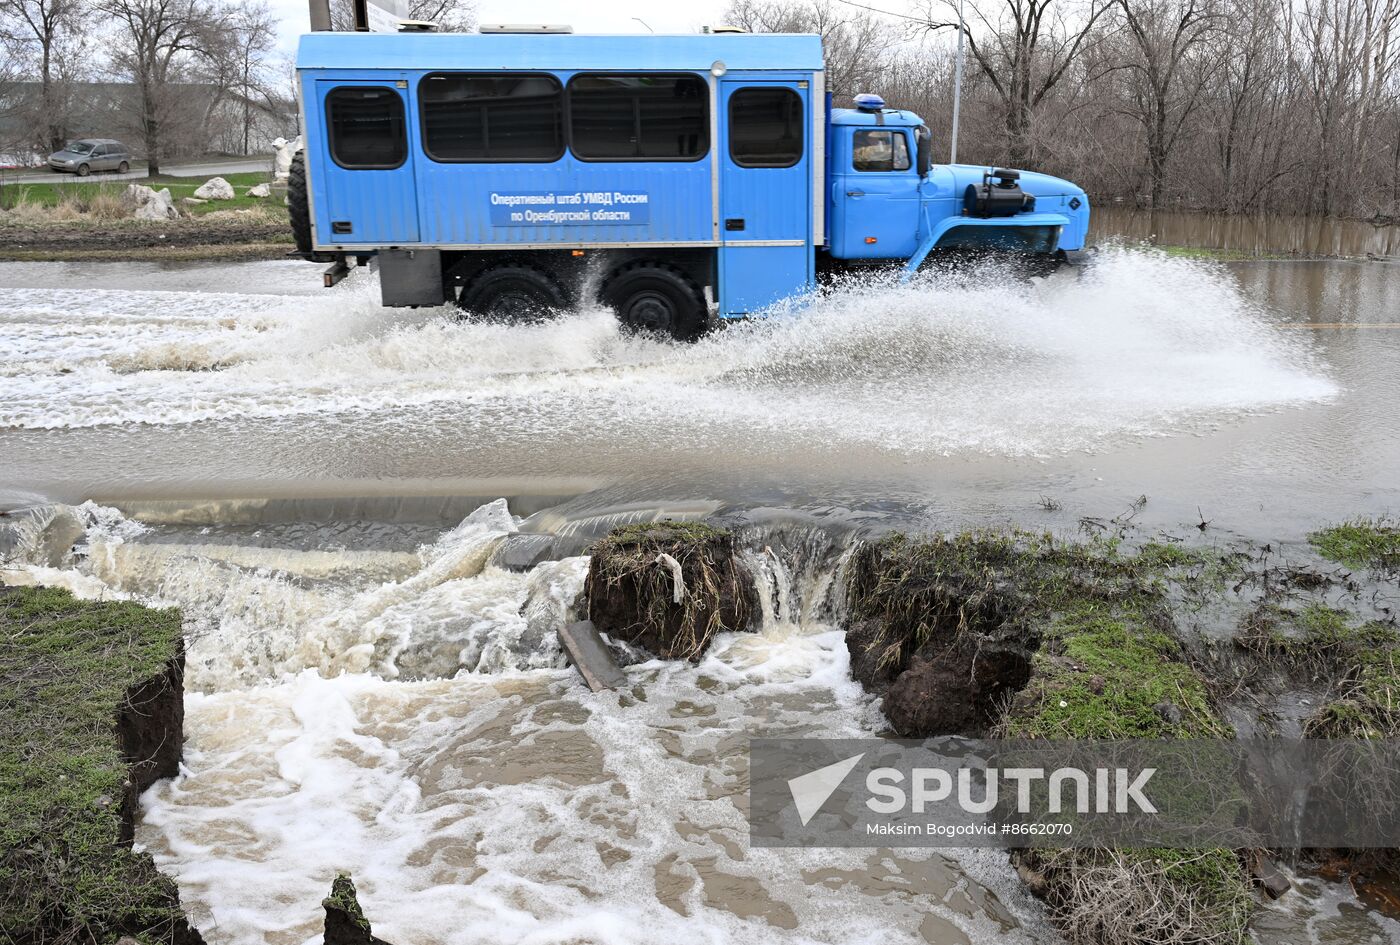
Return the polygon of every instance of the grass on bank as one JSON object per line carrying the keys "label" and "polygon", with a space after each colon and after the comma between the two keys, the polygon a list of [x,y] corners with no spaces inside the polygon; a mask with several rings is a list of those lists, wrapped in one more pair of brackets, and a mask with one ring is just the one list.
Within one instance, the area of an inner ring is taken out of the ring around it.
{"label": "grass on bank", "polygon": [[174,883],[157,872],[149,854],[137,854],[119,842],[120,810],[128,775],[113,726],[129,686],[159,674],[180,645],[181,623],[178,611],[149,609],[130,602],[79,602],[64,590],[43,588],[0,588],[0,759],[0,938],[15,943],[108,942],[125,933],[150,930],[158,939],[181,919]]}
{"label": "grass on bank", "polygon": [[1170,257],[1224,262],[1262,260],[1282,260],[1296,257],[1281,253],[1264,251],[1252,252],[1245,250],[1192,246],[1161,245],[1156,248]]}
{"label": "grass on bank", "polygon": [[1324,558],[1358,570],[1365,569],[1391,573],[1400,572],[1400,522],[1388,516],[1374,517],[1361,517],[1325,528],[1311,534],[1308,539]]}
{"label": "grass on bank", "polygon": [[[246,196],[247,189],[261,183],[273,183],[268,172],[248,172],[204,177],[176,177],[165,175],[138,180],[74,182],[0,184],[0,208],[9,209],[18,216],[74,222],[86,219],[112,221],[129,218],[130,210],[122,199],[130,184],[145,185],[157,190],[168,188],[176,206],[181,212],[197,217],[218,211],[245,209],[274,210],[280,218],[285,218],[285,184],[274,183],[270,197],[258,198]],[[202,204],[188,204],[181,202],[214,176],[221,176],[233,186],[235,197],[229,200],[212,200]]]}
{"label": "grass on bank", "polygon": [[[857,549],[848,568],[848,604],[854,620],[877,620],[884,632],[872,638],[868,655],[897,665],[940,635],[974,633],[1005,638],[1009,631],[1033,651],[1031,677],[1005,707],[993,734],[1020,739],[1230,738],[1233,732],[1214,707],[1207,682],[1174,636],[1168,591],[1215,592],[1238,566],[1232,555],[1149,542],[1133,554],[1109,539],[1080,543],[1025,533],[966,533],[917,539],[897,534]],[[1239,854],[1230,850],[1101,849],[1021,850],[1020,860],[1034,874],[1051,918],[1071,942],[1099,944],[1244,943],[1254,905],[1251,884]]]}

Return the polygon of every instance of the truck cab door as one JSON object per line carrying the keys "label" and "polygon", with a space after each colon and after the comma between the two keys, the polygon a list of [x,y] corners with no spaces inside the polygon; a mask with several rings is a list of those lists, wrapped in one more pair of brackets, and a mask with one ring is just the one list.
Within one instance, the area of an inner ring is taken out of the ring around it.
{"label": "truck cab door", "polygon": [[307,152],[316,157],[309,170],[316,245],[321,246],[357,245],[374,247],[416,242],[419,238],[413,147],[412,110],[407,107],[406,82],[390,80],[363,81],[317,80],[314,88],[321,107],[311,112],[322,117],[318,128],[308,123]]}
{"label": "truck cab door", "polygon": [[835,137],[831,186],[833,190],[831,244],[833,257],[848,259],[907,259],[917,248],[920,179],[915,164],[916,142],[913,128],[882,126],[843,127]]}
{"label": "truck cab door", "polygon": [[814,281],[812,120],[809,81],[750,78],[732,72],[719,82],[720,129],[719,164],[719,303],[721,316],[734,317],[755,312],[784,298],[807,291]]}

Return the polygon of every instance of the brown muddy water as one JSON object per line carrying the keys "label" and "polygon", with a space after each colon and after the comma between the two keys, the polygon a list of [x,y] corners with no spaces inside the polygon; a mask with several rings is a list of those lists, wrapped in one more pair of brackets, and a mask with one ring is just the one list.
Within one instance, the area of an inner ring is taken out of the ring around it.
{"label": "brown muddy water", "polygon": [[[757,735],[853,736],[881,730],[881,715],[850,678],[836,583],[850,536],[877,529],[1011,525],[1076,533],[1082,517],[1131,516],[1138,527],[1219,542],[1248,535],[1302,556],[1305,533],[1331,520],[1400,508],[1400,266],[1360,262],[1209,264],[1110,248],[1092,271],[1027,284],[995,272],[929,277],[911,288],[875,281],[840,287],[802,307],[685,347],[620,336],[608,315],[584,310],[548,326],[458,324],[441,311],[383,312],[364,273],[329,291],[317,289],[317,267],[287,262],[234,265],[5,264],[0,277],[0,500],[84,502],[81,553],[61,561],[12,560],[3,578],[182,606],[190,633],[185,773],[147,793],[139,839],[172,875],[210,943],[314,941],[320,900],[337,870],[352,870],[377,934],[403,945],[491,942],[1042,942],[1056,938],[997,851],[750,850],[745,821],[747,739]],[[662,515],[713,516],[736,529],[764,596],[762,632],[723,638],[699,666],[651,662],[629,668],[630,691],[591,695],[564,664],[554,635],[582,586],[587,539],[618,523]],[[1260,918],[1262,941],[1400,941],[1400,926],[1361,907],[1347,888],[1306,879]]]}
{"label": "brown muddy water", "polygon": [[1100,243],[1115,241],[1131,244],[1144,243],[1164,246],[1208,248],[1251,256],[1343,257],[1400,257],[1400,226],[1363,221],[1264,214],[1247,215],[1137,209],[1123,205],[1111,204],[1094,208],[1093,239]]}

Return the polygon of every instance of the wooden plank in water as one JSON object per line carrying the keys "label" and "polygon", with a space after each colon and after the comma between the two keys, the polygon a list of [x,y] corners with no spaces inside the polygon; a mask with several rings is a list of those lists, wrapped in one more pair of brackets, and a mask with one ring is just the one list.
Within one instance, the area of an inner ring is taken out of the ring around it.
{"label": "wooden plank in water", "polygon": [[1282,872],[1274,861],[1261,852],[1256,852],[1250,861],[1251,872],[1255,879],[1260,884],[1271,899],[1277,900],[1291,889],[1291,883]]}
{"label": "wooden plank in water", "polygon": [[591,621],[584,620],[560,629],[558,635],[568,657],[581,674],[591,690],[595,692],[625,686],[627,681],[626,675],[616,663]]}

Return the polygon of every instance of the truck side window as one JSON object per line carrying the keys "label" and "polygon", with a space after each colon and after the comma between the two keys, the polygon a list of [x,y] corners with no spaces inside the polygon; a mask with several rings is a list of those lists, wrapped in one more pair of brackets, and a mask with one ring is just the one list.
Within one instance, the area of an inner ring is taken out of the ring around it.
{"label": "truck side window", "polygon": [[906,171],[911,167],[907,138],[903,132],[886,130],[857,130],[854,135],[853,164],[856,171],[875,172]]}
{"label": "truck side window", "polygon": [[777,87],[747,87],[735,91],[729,98],[729,128],[730,154],[733,161],[741,167],[791,167],[802,159],[804,147],[804,124],[802,98],[792,89]]}
{"label": "truck side window", "polygon": [[609,160],[694,161],[708,154],[708,84],[697,76],[688,74],[611,75],[579,74],[569,82],[570,145],[575,155],[584,160]]}
{"label": "truck side window", "polygon": [[439,73],[426,76],[419,84],[425,153],[438,162],[545,162],[557,160],[563,153],[562,86],[551,75],[490,75],[455,73]]}
{"label": "truck side window", "polygon": [[343,86],[330,90],[326,99],[331,154],[337,164],[348,169],[392,169],[402,165],[407,155],[403,100],[395,90],[386,87]]}

